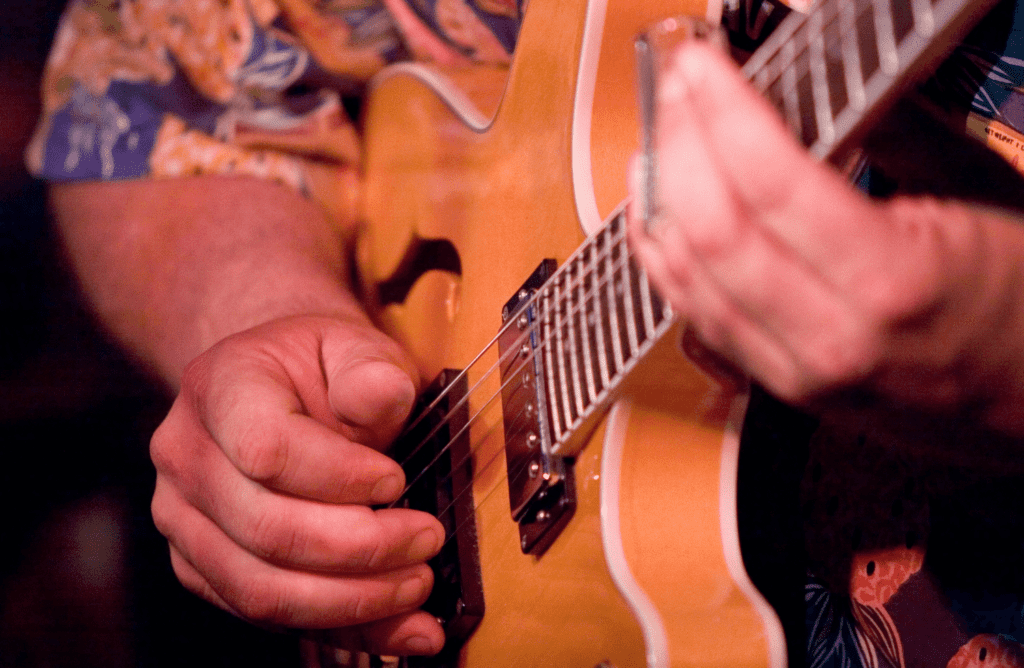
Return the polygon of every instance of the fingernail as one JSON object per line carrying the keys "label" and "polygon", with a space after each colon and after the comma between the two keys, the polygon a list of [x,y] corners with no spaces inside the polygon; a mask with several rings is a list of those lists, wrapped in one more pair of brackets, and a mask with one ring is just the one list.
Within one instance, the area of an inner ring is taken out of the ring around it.
{"label": "fingernail", "polygon": [[420,636],[414,636],[407,639],[404,644],[405,649],[409,654],[428,655],[433,654],[437,651],[432,641],[426,637]]}
{"label": "fingernail", "polygon": [[417,604],[422,598],[424,594],[425,582],[422,578],[414,577],[403,582],[399,586],[396,592],[395,598],[397,606],[411,606]]}
{"label": "fingernail", "polygon": [[432,529],[423,529],[416,535],[411,543],[407,554],[409,559],[416,561],[428,559],[436,554],[440,547],[441,542],[436,531]]}
{"label": "fingernail", "polygon": [[376,483],[370,495],[370,502],[374,504],[388,503],[396,499],[401,494],[403,487],[403,481],[401,476],[393,474],[383,477]]}

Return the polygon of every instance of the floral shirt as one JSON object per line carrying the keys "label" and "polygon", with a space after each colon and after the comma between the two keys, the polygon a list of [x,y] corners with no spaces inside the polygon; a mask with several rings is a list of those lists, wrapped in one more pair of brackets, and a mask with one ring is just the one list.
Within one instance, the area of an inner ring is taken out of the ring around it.
{"label": "floral shirt", "polygon": [[344,97],[357,95],[369,78],[387,64],[406,59],[464,62],[507,63],[513,50],[525,0],[291,0],[71,0],[60,23],[47,65],[42,86],[43,116],[26,154],[30,172],[51,182],[234,173],[275,179],[316,197],[323,179],[316,179],[318,165],[356,160],[359,143],[344,107]]}

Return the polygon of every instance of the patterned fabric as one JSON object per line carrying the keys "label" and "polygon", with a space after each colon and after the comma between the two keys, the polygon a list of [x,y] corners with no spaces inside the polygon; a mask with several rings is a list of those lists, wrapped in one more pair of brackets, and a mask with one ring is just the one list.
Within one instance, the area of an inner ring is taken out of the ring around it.
{"label": "patterned fabric", "polygon": [[[869,668],[1021,666],[1024,650],[1024,502],[1024,480],[969,471],[952,466],[924,466],[909,452],[825,426],[815,436],[803,489],[809,573],[806,587],[808,662],[809,667]],[[1024,172],[1024,4],[1008,0],[1000,3],[942,65],[926,86],[927,94],[968,117],[966,129]]]}
{"label": "patterned fabric", "polygon": [[934,77],[934,84],[944,97],[970,113],[968,120],[968,132],[986,143],[1020,170],[1024,170],[1024,6],[1011,2],[1002,2],[954,53]]}
{"label": "patterned fabric", "polygon": [[72,0],[59,26],[43,80],[43,116],[26,156],[30,172],[52,182],[234,173],[275,179],[319,198],[330,199],[330,178],[323,175],[324,163],[354,163],[358,158],[358,140],[343,105],[343,96],[358,94],[367,80],[389,62],[411,58],[456,62],[508,63],[525,1],[519,0],[403,0]]}

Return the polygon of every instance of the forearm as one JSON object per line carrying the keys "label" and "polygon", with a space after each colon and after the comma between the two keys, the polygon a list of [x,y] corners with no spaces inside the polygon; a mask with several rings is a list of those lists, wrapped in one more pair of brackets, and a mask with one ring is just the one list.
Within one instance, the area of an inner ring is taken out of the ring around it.
{"label": "forearm", "polygon": [[297,314],[328,314],[351,318],[365,317],[347,287],[343,235],[335,229],[318,205],[285,187],[259,180],[234,177],[199,177],[195,178],[59,185],[52,188],[52,204],[65,244],[84,291],[102,321],[119,340],[174,388],[186,363],[225,336],[278,317]]}

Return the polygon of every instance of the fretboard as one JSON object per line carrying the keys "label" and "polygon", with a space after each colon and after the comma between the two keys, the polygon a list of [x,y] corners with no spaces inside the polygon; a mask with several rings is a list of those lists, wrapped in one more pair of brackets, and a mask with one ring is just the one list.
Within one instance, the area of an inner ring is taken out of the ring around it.
{"label": "fretboard", "polygon": [[[671,325],[672,315],[669,308],[652,289],[644,272],[637,267],[627,246],[624,213],[620,211],[595,235],[590,238],[547,280],[537,288],[515,320],[516,337],[507,336],[502,355],[521,348],[521,354],[503,363],[503,378],[517,387],[521,382],[531,387],[536,383],[537,421],[545,447],[552,453],[571,454],[577,444],[571,440],[582,424],[610,399],[613,391],[632,368]],[[534,380],[521,380],[524,372]]]}
{"label": "fretboard", "polygon": [[[995,0],[821,0],[809,14],[792,13],[743,67],[747,77],[780,111],[793,131],[814,156],[823,159],[838,159],[861,138],[863,131],[908,87],[939,58],[993,5]],[[651,289],[646,275],[634,262],[626,244],[624,212],[618,212],[539,288],[532,300],[529,331],[531,366],[540,386],[540,420],[546,445],[552,453],[571,454],[577,450],[579,428],[610,401],[621,381],[674,322],[670,307]]]}
{"label": "fretboard", "polygon": [[995,4],[994,0],[820,0],[808,14],[791,13],[742,68],[748,80],[776,106],[792,130],[813,155],[822,159],[841,160],[849,149],[857,145],[867,128],[902,94],[953,48],[973,25]]}

